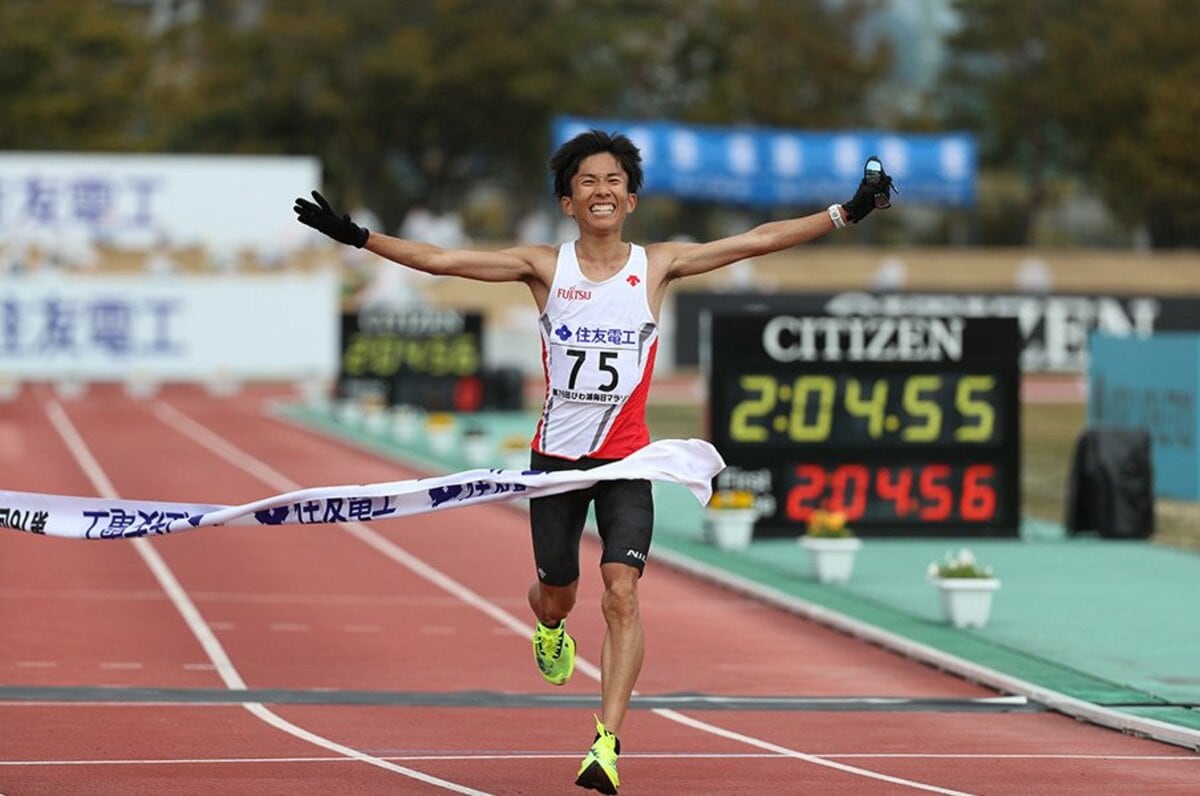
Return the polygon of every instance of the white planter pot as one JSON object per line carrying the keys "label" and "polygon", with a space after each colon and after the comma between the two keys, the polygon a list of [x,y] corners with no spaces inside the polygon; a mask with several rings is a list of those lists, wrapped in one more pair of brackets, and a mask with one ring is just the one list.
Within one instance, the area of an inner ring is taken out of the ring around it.
{"label": "white planter pot", "polygon": [[426,439],[431,451],[440,456],[447,456],[453,452],[458,443],[457,434],[452,426],[426,426]]}
{"label": "white planter pot", "polygon": [[935,578],[931,581],[937,586],[945,619],[953,626],[960,628],[985,626],[989,619],[994,592],[1000,587],[1000,581],[995,578]]}
{"label": "white planter pot", "polygon": [[365,408],[362,417],[362,422],[364,429],[373,434],[382,434],[386,433],[389,418],[386,412],[382,407],[372,406]]}
{"label": "white planter pot", "polygon": [[753,508],[745,509],[711,509],[706,512],[706,539],[722,549],[731,550],[747,548],[752,540],[754,524],[758,515]]}
{"label": "white planter pot", "polygon": [[461,448],[464,459],[469,467],[478,468],[487,465],[492,457],[493,449],[492,440],[487,435],[477,434],[465,434],[461,441]]}
{"label": "white planter pot", "polygon": [[417,410],[410,407],[396,407],[392,413],[392,433],[397,440],[402,443],[413,443],[420,437],[424,421],[421,413]]}
{"label": "white planter pot", "polygon": [[852,574],[856,555],[862,546],[861,540],[855,537],[835,538],[800,536],[800,543],[807,551],[813,573],[820,583],[846,583]]}
{"label": "white planter pot", "polygon": [[338,401],[336,408],[337,420],[344,425],[352,426],[356,426],[360,424],[363,418],[364,412],[362,406],[357,399],[349,398],[343,398]]}
{"label": "white planter pot", "polygon": [[460,431],[455,416],[447,413],[428,414],[424,419],[425,431],[425,440],[431,451],[437,456],[446,457],[453,453],[459,445]]}
{"label": "white planter pot", "polygon": [[21,393],[21,381],[7,375],[0,375],[0,401],[7,401],[14,400]]}
{"label": "white planter pot", "polygon": [[525,449],[514,451],[510,450],[503,452],[503,469],[511,470],[522,472],[529,470],[531,466],[529,449]]}

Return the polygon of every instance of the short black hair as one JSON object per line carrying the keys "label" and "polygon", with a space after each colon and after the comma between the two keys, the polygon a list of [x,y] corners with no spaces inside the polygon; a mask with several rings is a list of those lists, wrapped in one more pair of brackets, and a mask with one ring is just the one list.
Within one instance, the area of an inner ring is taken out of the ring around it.
{"label": "short black hair", "polygon": [[554,175],[554,190],[558,198],[571,196],[571,181],[578,171],[583,160],[592,155],[604,152],[611,153],[619,162],[626,174],[630,193],[636,194],[640,189],[643,178],[640,151],[627,136],[619,133],[607,133],[595,128],[574,137],[559,147],[550,160],[549,165]]}

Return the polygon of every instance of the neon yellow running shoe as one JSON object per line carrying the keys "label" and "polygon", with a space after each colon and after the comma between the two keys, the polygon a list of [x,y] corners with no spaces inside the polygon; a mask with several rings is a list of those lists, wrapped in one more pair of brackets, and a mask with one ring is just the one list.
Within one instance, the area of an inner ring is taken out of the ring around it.
{"label": "neon yellow running shoe", "polygon": [[618,738],[606,729],[600,721],[596,718],[596,739],[582,762],[577,777],[576,784],[581,787],[598,791],[604,794],[614,795],[618,793],[619,781],[616,762],[620,752],[620,744]]}
{"label": "neon yellow running shoe", "polygon": [[552,685],[563,685],[568,681],[573,672],[575,660],[575,641],[565,630],[565,619],[556,628],[547,628],[539,620],[532,637],[532,644],[535,661],[544,679]]}

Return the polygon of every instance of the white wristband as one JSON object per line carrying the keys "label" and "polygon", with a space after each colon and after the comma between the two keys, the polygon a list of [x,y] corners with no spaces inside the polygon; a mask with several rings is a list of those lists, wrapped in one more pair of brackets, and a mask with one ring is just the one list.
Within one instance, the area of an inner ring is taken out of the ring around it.
{"label": "white wristband", "polygon": [[841,208],[838,204],[833,204],[828,207],[828,213],[836,229],[840,229],[845,228],[846,222],[842,215]]}

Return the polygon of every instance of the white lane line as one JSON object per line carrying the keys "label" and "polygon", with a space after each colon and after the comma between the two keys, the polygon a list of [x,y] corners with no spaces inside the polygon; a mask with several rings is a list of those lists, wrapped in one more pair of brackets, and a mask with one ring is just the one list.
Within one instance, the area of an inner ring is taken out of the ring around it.
{"label": "white lane line", "polygon": [[[145,537],[130,540],[135,549],[152,572],[214,665],[219,676],[229,690],[246,690],[247,687],[218,640],[168,566]],[[269,725],[300,739],[337,753],[450,791],[477,796],[488,796],[485,792],[476,790],[383,760],[325,738],[289,722],[259,703],[240,703],[247,711]],[[119,499],[119,494],[59,403],[51,399],[45,407],[46,413],[79,465],[100,495],[112,499]]]}
{"label": "white lane line", "polygon": [[679,713],[670,709],[655,709],[654,712],[661,716],[712,734],[789,757],[852,774],[920,790],[954,796],[965,796],[965,792],[947,789],[907,779],[895,777],[872,771],[836,762],[825,757],[812,755],[784,747],[756,738],[722,728]]}
{"label": "white lane line", "polygon": [[[213,633],[165,563],[145,538],[132,539],[133,546],[181,614],[229,689],[245,690],[246,686]],[[46,406],[46,413],[75,459],[101,496],[119,500],[118,492],[59,403],[52,400]]]}
{"label": "white lane line", "polygon": [[[458,597],[503,625],[524,635],[530,633],[530,622],[524,622],[401,548],[362,523],[350,522],[339,526],[386,556]],[[303,488],[258,459],[233,445],[206,427],[164,402],[159,401],[154,404],[154,413],[165,423],[180,431],[232,464],[261,479],[270,487],[283,491],[293,491]],[[838,763],[718,727],[712,724],[694,719],[669,709],[655,708],[652,712],[671,721],[705,732],[796,759],[864,777],[919,790],[956,796],[970,796],[965,793]],[[577,657],[576,669],[595,681],[600,682],[600,672],[597,666]]]}
{"label": "white lane line", "polygon": [[[1021,762],[1066,760],[1100,762],[1183,762],[1195,765],[1200,764],[1200,756],[1071,754],[924,754],[854,753],[822,756],[842,759],[857,758],[884,760],[900,759],[907,760],[1007,760]],[[308,757],[105,759],[21,760],[0,760],[0,767],[38,766],[190,765],[209,764],[350,763],[355,761],[345,757]],[[382,755],[379,759],[404,762],[526,760],[576,760],[577,753],[545,752],[504,753],[481,752],[475,753],[401,755]],[[785,760],[786,756],[775,753],[623,753],[621,759],[662,760]]]}
{"label": "white lane line", "polygon": [[449,636],[458,634],[458,629],[454,627],[437,625],[430,625],[419,628],[417,632],[423,635],[440,636]]}
{"label": "white lane line", "polygon": [[[496,604],[418,558],[397,544],[359,522],[339,523],[340,528],[386,557],[435,585],[456,599],[478,610],[520,636],[527,637],[532,631],[532,624],[519,619]],[[160,420],[225,460],[260,480],[270,488],[283,492],[297,491],[303,487],[280,473],[262,461],[243,451],[180,411],[161,401],[154,404],[153,411]],[[576,670],[599,682],[600,668],[581,656],[576,658]]]}
{"label": "white lane line", "polygon": [[0,588],[0,597],[19,600],[34,600],[43,601],[51,599],[98,601],[99,600],[128,601],[157,601],[162,599],[161,591],[135,590],[100,590],[69,588],[56,589],[8,588]]}
{"label": "white lane line", "polygon": [[[218,602],[243,603],[278,603],[332,605],[360,605],[382,607],[424,607],[457,606],[460,602],[447,596],[434,597],[397,595],[385,596],[366,594],[328,594],[228,592],[196,591],[191,594],[193,600],[199,603]],[[0,588],[0,598],[18,601],[44,601],[54,599],[96,601],[160,601],[164,598],[160,590],[101,590],[65,588],[61,589],[28,589]],[[512,600],[513,604],[524,605],[518,600]]]}
{"label": "white lane line", "polygon": [[140,670],[144,669],[144,663],[135,661],[133,662],[100,662],[100,668],[106,670]]}

